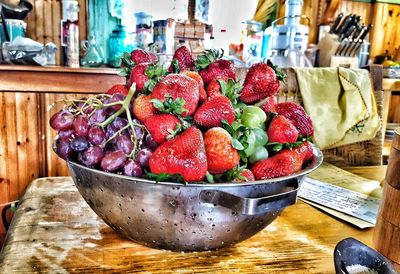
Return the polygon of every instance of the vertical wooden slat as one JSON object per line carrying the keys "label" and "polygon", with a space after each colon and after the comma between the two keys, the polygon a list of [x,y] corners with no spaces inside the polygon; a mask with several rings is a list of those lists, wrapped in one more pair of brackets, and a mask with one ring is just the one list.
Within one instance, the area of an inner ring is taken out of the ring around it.
{"label": "vertical wooden slat", "polygon": [[[0,95],[0,149],[0,204],[10,201],[9,192],[9,185],[10,181],[8,177],[7,162],[8,164],[8,142],[7,133],[8,127],[11,127],[11,125],[7,125],[6,114],[6,110],[7,106],[6,101],[6,96],[4,92],[1,92]],[[1,227],[0,230],[1,232]]]}
{"label": "vertical wooden slat", "polygon": [[52,4],[53,0],[43,0],[43,14],[44,18],[43,23],[43,39],[44,43],[53,42],[53,16],[51,16],[52,12]]}
{"label": "vertical wooden slat", "polygon": [[19,180],[18,195],[10,198],[16,199],[23,193],[28,183],[34,179],[39,177],[39,168],[44,163],[40,161],[39,140],[40,140],[38,127],[39,123],[38,98],[39,95],[34,93],[16,93],[16,107],[17,111],[16,115],[17,137],[18,167],[18,176]]}
{"label": "vertical wooden slat", "polygon": [[19,169],[18,162],[17,139],[17,134],[16,113],[17,112],[16,105],[16,94],[7,93],[5,97],[6,107],[5,111],[7,132],[6,130],[6,138],[8,139],[7,150],[7,159],[6,157],[7,165],[7,175],[10,180],[10,184],[12,182],[9,187],[10,198],[18,196],[18,192],[14,190],[19,189],[18,173]]}
{"label": "vertical wooden slat", "polygon": [[35,24],[36,36],[36,40],[41,43],[44,43],[44,21],[43,2],[45,0],[35,0],[35,7],[36,19]]}
{"label": "vertical wooden slat", "polygon": [[61,20],[62,16],[61,1],[59,0],[53,0],[52,3],[52,12],[51,10],[52,15],[52,19],[53,25],[52,24],[53,32],[52,30],[53,35],[52,40],[53,38],[53,42],[57,45],[58,49],[58,53],[56,53],[56,64],[58,65],[62,64],[60,63],[61,55],[60,56],[61,50],[60,46],[61,42]]}
{"label": "vertical wooden slat", "polygon": [[27,18],[27,27],[26,36],[34,40],[36,40],[37,36],[36,35],[36,10],[35,1],[30,1],[33,7]]}

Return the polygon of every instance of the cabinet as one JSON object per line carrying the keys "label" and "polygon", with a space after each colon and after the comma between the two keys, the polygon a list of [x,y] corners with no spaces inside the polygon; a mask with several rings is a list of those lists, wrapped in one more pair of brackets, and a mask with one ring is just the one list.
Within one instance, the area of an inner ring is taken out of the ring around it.
{"label": "cabinet", "polygon": [[48,111],[48,105],[65,98],[82,97],[92,94],[105,92],[108,88],[115,84],[123,84],[125,79],[117,75],[117,70],[105,68],[78,68],[18,66],[1,65],[0,70],[0,205],[18,199],[21,195],[29,182],[38,177],[51,176],[63,176],[68,174],[65,162],[59,159],[51,149],[52,141],[56,133],[49,125],[49,119],[54,112],[61,107],[62,104]]}

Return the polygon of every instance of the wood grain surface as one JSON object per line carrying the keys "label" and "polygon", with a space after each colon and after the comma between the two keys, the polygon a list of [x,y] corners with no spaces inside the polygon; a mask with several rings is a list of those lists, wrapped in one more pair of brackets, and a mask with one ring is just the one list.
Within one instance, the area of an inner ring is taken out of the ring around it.
{"label": "wood grain surface", "polygon": [[113,273],[130,272],[153,273],[230,273],[234,272],[247,273],[334,273],[333,252],[335,245],[341,240],[347,237],[354,237],[370,246],[372,242],[372,229],[360,230],[334,218],[300,201],[284,210],[282,214],[266,228],[251,238],[232,247],[214,251],[187,253],[179,253],[148,248],[122,238],[101,220],[88,206],[83,200],[69,177],[40,178],[32,182],[22,199],[10,229],[3,251],[0,256],[0,273],[32,272],[43,273]]}

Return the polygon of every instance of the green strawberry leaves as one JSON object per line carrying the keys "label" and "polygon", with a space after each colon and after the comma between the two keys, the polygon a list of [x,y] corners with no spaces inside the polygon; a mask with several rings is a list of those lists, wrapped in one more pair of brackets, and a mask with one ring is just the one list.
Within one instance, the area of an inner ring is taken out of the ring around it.
{"label": "green strawberry leaves", "polygon": [[268,58],[267,63],[267,65],[271,67],[275,72],[275,74],[278,80],[283,81],[286,77],[287,76],[283,71],[279,69],[277,65],[274,65]]}
{"label": "green strawberry leaves", "polygon": [[236,179],[237,179],[245,181],[248,179],[241,175],[241,174],[246,167],[246,165],[242,166],[239,166],[230,170],[226,171],[225,173],[219,174],[214,174],[214,175],[207,172],[205,177],[206,181],[206,183],[219,183],[232,182]]}
{"label": "green strawberry leaves", "polygon": [[173,73],[180,73],[179,61],[177,59],[173,59],[175,60],[172,60],[171,65],[172,65]]}
{"label": "green strawberry leaves", "polygon": [[224,50],[222,49],[218,50],[214,49],[208,49],[210,50],[205,50],[204,53],[198,56],[195,61],[195,67],[196,71],[203,70],[201,69],[206,69],[208,66],[210,64],[221,58],[224,54]]}
{"label": "green strawberry leaves", "polygon": [[154,87],[162,78],[164,76],[167,74],[167,70],[161,66],[159,65],[149,64],[145,71],[146,76],[150,79],[145,83],[144,88],[144,92],[147,94],[151,93],[154,88]]}
{"label": "green strawberry leaves", "polygon": [[121,69],[118,75],[120,76],[127,77],[129,76],[132,69],[136,64],[131,59],[131,54],[127,52],[124,52],[121,58]]}
{"label": "green strawberry leaves", "polygon": [[160,112],[173,114],[178,116],[185,112],[189,112],[188,111],[184,106],[186,102],[183,98],[178,98],[174,100],[171,96],[166,96],[166,100],[162,102],[161,100],[155,99],[150,100],[153,104],[155,108],[157,108]]}
{"label": "green strawberry leaves", "polygon": [[157,174],[150,172],[146,171],[145,177],[150,180],[153,180],[157,182],[174,182],[183,183],[184,181],[183,176],[180,174],[175,174],[161,173]]}

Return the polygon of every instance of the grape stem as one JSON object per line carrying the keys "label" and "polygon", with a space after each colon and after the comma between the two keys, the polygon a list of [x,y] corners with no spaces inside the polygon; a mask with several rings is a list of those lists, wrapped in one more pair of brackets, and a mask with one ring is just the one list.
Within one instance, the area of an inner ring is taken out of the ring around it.
{"label": "grape stem", "polygon": [[129,111],[130,103],[136,91],[136,84],[132,84],[132,86],[130,87],[128,95],[126,97],[122,103],[121,108],[115,113],[109,117],[103,122],[99,125],[103,128],[104,128],[111,123],[114,119],[120,115],[125,111],[128,113]]}

